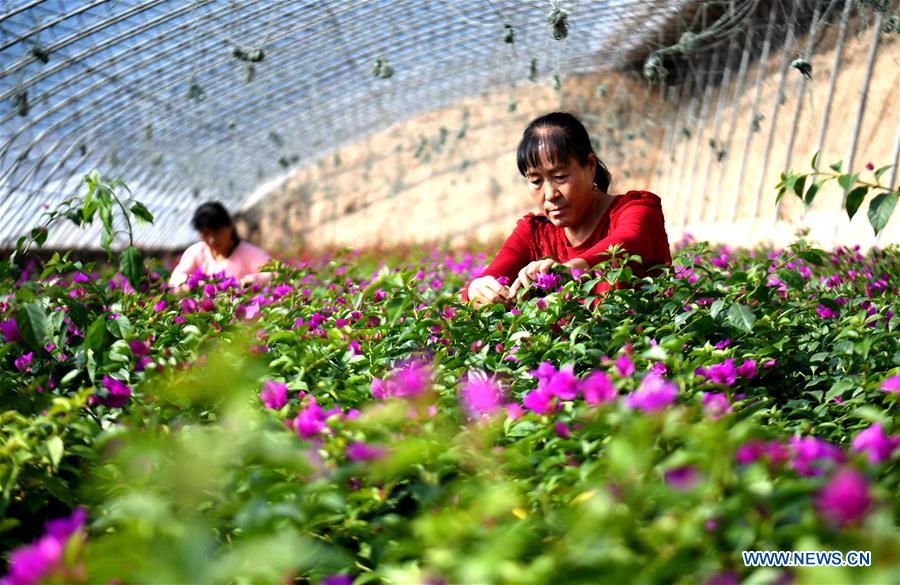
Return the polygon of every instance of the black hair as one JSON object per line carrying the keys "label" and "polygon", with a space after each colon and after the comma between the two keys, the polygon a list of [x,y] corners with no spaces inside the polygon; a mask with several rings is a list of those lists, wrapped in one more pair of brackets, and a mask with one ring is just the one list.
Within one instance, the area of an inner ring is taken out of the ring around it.
{"label": "black hair", "polygon": [[543,149],[549,151],[553,163],[568,160],[574,157],[580,164],[587,165],[590,153],[595,155],[596,163],[594,181],[600,191],[607,192],[611,179],[610,172],[594,151],[587,131],[582,123],[572,114],[561,112],[554,112],[542,116],[532,121],[525,130],[518,147],[517,163],[520,173],[524,176],[528,168],[540,167]]}
{"label": "black hair", "polygon": [[213,230],[228,226],[232,226],[232,239],[236,245],[240,240],[236,227],[229,213],[221,203],[217,202],[206,202],[198,207],[194,213],[192,223],[194,229],[198,231],[209,230]]}

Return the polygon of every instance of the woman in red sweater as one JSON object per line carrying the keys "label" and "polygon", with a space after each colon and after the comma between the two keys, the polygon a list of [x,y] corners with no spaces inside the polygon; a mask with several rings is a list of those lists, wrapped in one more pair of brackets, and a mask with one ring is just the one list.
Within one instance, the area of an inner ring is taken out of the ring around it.
{"label": "woman in red sweater", "polygon": [[535,119],[526,129],[518,148],[517,160],[520,173],[526,178],[533,201],[540,214],[530,213],[523,217],[481,277],[472,280],[463,292],[463,298],[477,307],[495,303],[512,304],[519,287],[528,288],[540,275],[559,265],[575,270],[586,271],[607,257],[606,250],[616,243],[630,254],[640,255],[642,264],[631,267],[637,276],[644,276],[650,268],[662,264],[672,264],[660,198],[648,191],[630,191],[622,195],[609,194],[610,173],[594,152],[586,128],[569,113],[552,113]]}

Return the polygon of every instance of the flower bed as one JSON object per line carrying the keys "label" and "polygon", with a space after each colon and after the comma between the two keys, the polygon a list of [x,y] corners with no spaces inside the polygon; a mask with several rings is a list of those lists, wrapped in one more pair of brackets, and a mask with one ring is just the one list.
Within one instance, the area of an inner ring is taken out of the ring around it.
{"label": "flower bed", "polygon": [[[10,272],[0,286],[0,387],[5,405],[0,426],[1,538],[10,582],[422,582],[596,582],[761,583],[886,582],[900,563],[898,520],[900,358],[895,307],[900,260],[896,247],[867,254],[844,248],[827,253],[800,243],[773,253],[681,244],[673,268],[655,279],[634,279],[624,258],[604,266],[604,276],[546,278],[508,311],[499,306],[476,312],[458,302],[456,292],[483,265],[483,257],[431,255],[377,266],[375,258],[351,254],[316,263],[284,263],[269,287],[244,291],[233,280],[195,275],[183,297],[167,293],[157,272],[145,274],[136,293],[122,276],[55,259],[42,271]],[[747,568],[741,550],[871,550],[872,567]],[[603,278],[619,285],[601,298],[592,295]]]}

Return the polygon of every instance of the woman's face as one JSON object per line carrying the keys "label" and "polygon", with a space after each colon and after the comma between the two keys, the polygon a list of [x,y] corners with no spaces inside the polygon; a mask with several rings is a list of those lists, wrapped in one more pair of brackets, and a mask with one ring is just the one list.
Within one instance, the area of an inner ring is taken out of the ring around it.
{"label": "woman's face", "polygon": [[233,233],[233,228],[230,224],[214,229],[205,229],[200,231],[201,240],[215,253],[219,255],[226,255],[230,250],[232,245]]}
{"label": "woman's face", "polygon": [[549,156],[542,156],[540,167],[528,167],[525,175],[534,204],[557,227],[576,227],[587,218],[587,214],[596,196],[593,186],[594,174],[596,166],[596,157],[591,153],[586,165],[582,165],[574,158],[553,162]]}

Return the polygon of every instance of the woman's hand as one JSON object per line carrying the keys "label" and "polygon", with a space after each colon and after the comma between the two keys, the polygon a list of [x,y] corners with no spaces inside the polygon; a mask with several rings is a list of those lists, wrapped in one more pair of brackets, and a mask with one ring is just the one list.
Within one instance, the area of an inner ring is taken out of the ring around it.
{"label": "woman's hand", "polygon": [[509,289],[492,276],[484,276],[472,280],[468,288],[468,295],[471,303],[476,309],[489,304],[500,303],[507,307],[513,298]]}
{"label": "woman's hand", "polygon": [[552,268],[560,264],[552,259],[543,259],[531,262],[521,269],[516,280],[511,286],[509,290],[510,296],[514,298],[519,288],[529,289],[533,282],[537,280],[539,274],[549,273]]}

